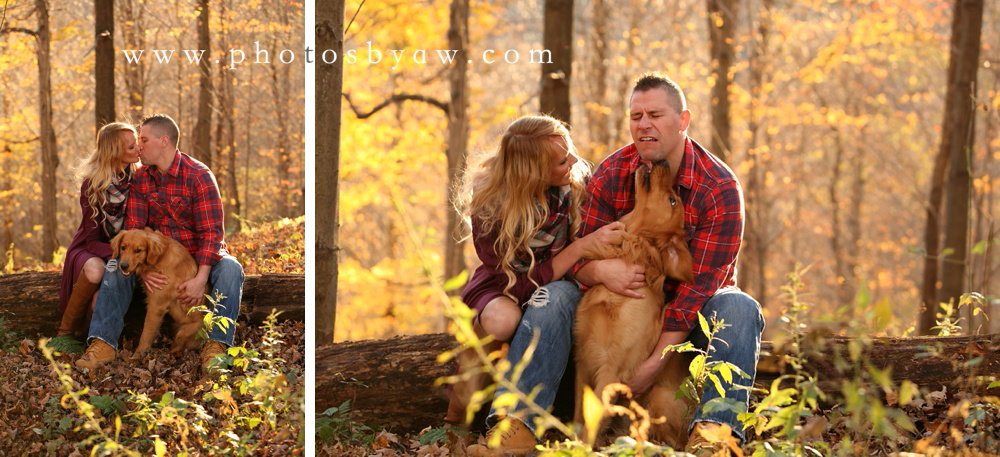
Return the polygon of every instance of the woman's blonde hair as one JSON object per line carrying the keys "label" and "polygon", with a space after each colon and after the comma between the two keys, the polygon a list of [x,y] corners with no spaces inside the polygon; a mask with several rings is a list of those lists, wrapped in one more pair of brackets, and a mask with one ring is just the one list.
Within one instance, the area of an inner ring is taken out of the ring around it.
{"label": "woman's blonde hair", "polygon": [[124,154],[126,146],[121,138],[122,132],[131,132],[134,138],[139,138],[136,129],[130,124],[122,122],[113,122],[103,126],[99,131],[96,137],[96,146],[83,160],[78,169],[77,176],[79,180],[84,181],[89,179],[90,183],[88,191],[87,200],[92,212],[92,219],[99,227],[107,219],[102,209],[107,202],[107,191],[117,180],[122,171],[128,167],[130,174],[138,167],[134,164],[129,164],[123,168],[121,159]]}
{"label": "woman's blonde hair", "polygon": [[[535,259],[528,243],[550,216],[545,193],[551,187],[549,183],[555,149],[576,155],[568,127],[562,122],[550,116],[536,115],[518,118],[503,132],[498,149],[473,159],[474,163],[466,171],[462,190],[456,199],[456,207],[470,227],[474,216],[482,225],[482,233],[498,233],[494,247],[501,269],[508,279],[504,294],[510,296],[509,291],[516,281],[514,264],[520,251],[530,258],[528,273],[535,267]],[[571,205],[569,243],[575,238],[580,225],[580,208],[590,170],[590,164],[579,158],[570,171]],[[566,151],[554,140],[558,138],[565,139]]]}

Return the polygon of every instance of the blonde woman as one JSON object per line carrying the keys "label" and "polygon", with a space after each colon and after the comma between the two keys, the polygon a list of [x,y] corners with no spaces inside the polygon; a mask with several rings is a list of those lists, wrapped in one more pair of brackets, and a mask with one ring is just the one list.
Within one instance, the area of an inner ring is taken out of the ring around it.
{"label": "blonde woman", "polygon": [[109,243],[122,227],[132,176],[139,158],[135,128],[128,123],[114,122],[103,126],[97,134],[96,147],[87,156],[78,170],[78,178],[82,180],[80,199],[83,218],[66,254],[60,292],[60,310],[63,314],[57,336],[69,335],[85,339],[94,302],[104,271],[105,265],[112,254]]}
{"label": "blonde woman", "polygon": [[[501,342],[511,341],[515,334],[530,326],[529,314],[558,311],[572,320],[576,302],[561,307],[548,301],[551,288],[576,288],[575,284],[560,280],[576,262],[589,256],[599,244],[620,244],[622,227],[618,221],[578,240],[575,235],[580,227],[580,211],[590,167],[577,157],[567,128],[560,120],[547,116],[525,116],[514,121],[502,135],[499,148],[483,161],[482,166],[467,172],[465,192],[458,204],[472,230],[472,240],[482,264],[475,270],[463,292],[462,300],[477,313],[474,325],[479,336],[492,335],[495,340],[486,351],[498,349]],[[454,384],[446,422],[463,423],[469,397],[486,383],[474,376],[470,381]],[[570,344],[570,335],[550,335],[544,333],[534,359],[544,360],[546,344]],[[507,356],[515,364],[524,353],[515,340]],[[476,363],[468,351],[458,359],[463,372]],[[546,360],[546,364],[556,366],[560,379],[567,360]],[[522,379],[531,380],[533,360]],[[550,390],[554,399],[555,388],[551,383],[542,390]],[[537,399],[546,402],[544,393]],[[532,391],[533,384],[523,392]]]}

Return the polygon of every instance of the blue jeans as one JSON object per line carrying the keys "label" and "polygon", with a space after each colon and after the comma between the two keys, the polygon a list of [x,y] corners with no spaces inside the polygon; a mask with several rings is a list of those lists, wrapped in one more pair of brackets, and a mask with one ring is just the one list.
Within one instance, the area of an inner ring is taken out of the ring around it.
{"label": "blue jeans", "polygon": [[[544,409],[551,408],[570,356],[573,343],[572,337],[575,312],[582,294],[574,283],[566,281],[556,281],[540,287],[548,293],[547,303],[538,306],[530,305],[525,309],[519,325],[512,338],[506,358],[510,363],[512,368],[522,359],[533,338],[534,333],[538,330],[540,336],[532,357],[516,384],[517,390],[527,394],[537,387],[541,389],[533,402]],[[526,406],[519,402],[511,413],[521,419],[531,430],[535,432],[535,419],[538,415],[527,410]],[[498,414],[496,409],[491,407],[488,422],[491,426]],[[509,391],[501,386],[495,392],[496,398]]]}
{"label": "blue jeans", "polygon": [[[726,399],[735,399],[741,412],[747,412],[749,404],[749,388],[752,387],[759,355],[761,335],[764,327],[764,320],[759,303],[749,295],[734,287],[721,289],[705,303],[700,312],[711,325],[713,312],[717,320],[723,320],[727,327],[714,333],[713,350],[709,355],[708,362],[719,360],[734,364],[751,377],[743,378],[734,374],[733,382],[742,388],[736,388],[722,380]],[[703,410],[705,404],[720,396],[713,385],[706,384],[700,402],[689,429],[689,433],[696,422],[703,421],[729,425],[741,441],[745,442],[744,425],[737,418],[738,412],[727,409],[717,409],[705,414]],[[708,340],[697,325],[688,338],[696,347],[705,350],[708,346]]]}
{"label": "blue jeans", "polygon": [[[135,274],[127,277],[122,275],[116,259],[111,259],[107,263],[95,304],[88,339],[97,338],[116,348],[124,323],[124,316],[130,305],[136,283]],[[244,278],[243,268],[233,256],[226,255],[210,270],[209,283],[212,287],[207,294],[214,299],[217,292],[225,297],[217,303],[213,311],[216,315],[232,319],[232,323],[224,330],[214,325],[208,339],[232,346],[235,333],[235,321],[239,314]]]}

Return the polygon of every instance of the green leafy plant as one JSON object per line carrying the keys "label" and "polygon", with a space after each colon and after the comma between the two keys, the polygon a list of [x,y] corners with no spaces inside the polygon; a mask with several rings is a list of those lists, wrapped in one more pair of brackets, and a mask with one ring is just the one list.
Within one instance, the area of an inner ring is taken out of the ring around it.
{"label": "green leafy plant", "polygon": [[324,442],[343,442],[357,445],[370,446],[376,435],[371,427],[351,422],[350,401],[344,401],[339,407],[332,407],[317,415],[314,421],[317,437]]}

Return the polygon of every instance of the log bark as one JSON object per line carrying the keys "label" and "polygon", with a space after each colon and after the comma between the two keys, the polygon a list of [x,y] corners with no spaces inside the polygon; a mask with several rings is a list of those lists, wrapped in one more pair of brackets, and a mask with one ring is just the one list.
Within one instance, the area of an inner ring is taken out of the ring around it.
{"label": "log bark", "polygon": [[[437,355],[457,345],[450,334],[432,334],[395,337],[391,339],[344,342],[319,347],[316,354],[315,397],[316,411],[320,413],[349,399],[354,420],[396,431],[415,432],[429,426],[441,425],[447,405],[445,387],[433,385],[436,379],[456,373],[455,361],[437,365]],[[971,376],[1000,376],[1000,334],[974,337],[873,338],[862,353],[876,368],[892,367],[892,378],[897,381],[907,379],[926,389],[937,391],[946,386],[948,394],[969,390]],[[836,394],[842,381],[853,377],[848,348],[851,339],[844,337],[809,337],[802,342],[807,361],[804,369],[815,376],[825,393]],[[762,342],[762,354],[755,383],[757,388],[768,389],[772,381],[791,370],[782,360],[780,348],[775,350],[770,342]],[[971,374],[964,368],[964,362],[979,357],[983,359]],[[927,357],[928,348],[937,346],[941,347],[937,355]],[[827,400],[835,401],[835,394]]]}
{"label": "log bark", "polygon": [[[58,310],[58,302],[61,272],[29,272],[9,275],[0,275],[0,315],[4,320],[5,327],[27,337],[43,336],[50,337],[55,335],[61,317]],[[240,319],[257,326],[265,320],[273,308],[283,312],[278,320],[305,321],[305,299],[304,276],[296,274],[266,274],[246,276],[244,283]],[[141,328],[142,312],[141,295],[137,293],[132,302],[137,305],[129,307],[140,312],[131,312],[126,316],[127,328]],[[136,325],[131,325],[134,318]]]}

